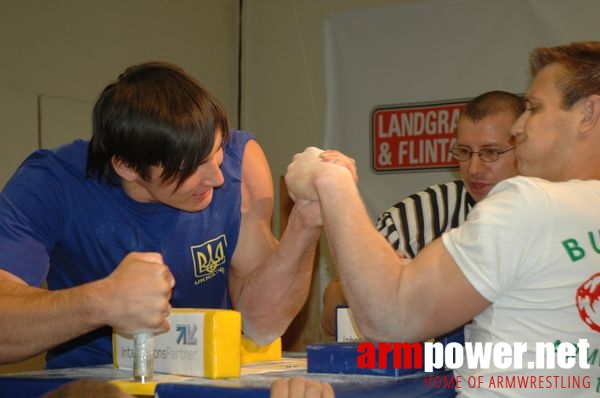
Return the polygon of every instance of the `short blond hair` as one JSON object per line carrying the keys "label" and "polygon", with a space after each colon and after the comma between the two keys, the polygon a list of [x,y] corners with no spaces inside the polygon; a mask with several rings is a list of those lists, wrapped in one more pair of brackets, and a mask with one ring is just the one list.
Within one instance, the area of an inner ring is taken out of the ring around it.
{"label": "short blond hair", "polygon": [[564,68],[564,71],[559,77],[557,81],[557,87],[563,95],[562,105],[563,109],[568,109],[581,99],[594,95],[600,95],[600,41],[583,41],[552,47],[543,47],[535,48],[530,54],[529,62],[530,66],[530,72],[533,77],[544,67],[554,63],[559,64]]}

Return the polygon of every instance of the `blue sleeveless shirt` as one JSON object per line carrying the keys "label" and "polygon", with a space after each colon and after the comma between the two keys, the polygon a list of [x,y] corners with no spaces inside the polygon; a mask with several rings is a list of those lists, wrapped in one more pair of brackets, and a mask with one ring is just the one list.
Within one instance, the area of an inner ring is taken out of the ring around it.
{"label": "blue sleeveless shirt", "polygon": [[[88,142],[79,140],[53,150],[39,150],[28,157],[5,187],[0,198],[0,267],[20,277],[31,285],[40,286],[46,277],[49,290],[64,289],[108,276],[127,254],[133,251],[146,252],[160,252],[176,279],[171,303],[174,308],[190,307],[201,308],[231,308],[227,287],[227,279],[231,258],[237,243],[241,219],[241,174],[244,149],[252,134],[245,132],[232,132],[230,142],[225,145],[222,168],[225,184],[214,190],[212,203],[201,212],[185,212],[157,203],[141,203],[130,198],[121,187],[86,178],[86,166]],[[62,368],[112,363],[111,327],[104,327],[48,351],[46,368]]]}

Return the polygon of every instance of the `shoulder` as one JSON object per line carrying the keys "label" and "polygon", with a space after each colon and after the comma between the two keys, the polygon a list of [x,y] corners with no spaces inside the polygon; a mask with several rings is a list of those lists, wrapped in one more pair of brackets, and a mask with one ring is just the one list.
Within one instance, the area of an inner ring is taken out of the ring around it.
{"label": "shoulder", "polygon": [[495,211],[499,208],[507,208],[506,213],[516,214],[512,217],[514,222],[530,223],[546,220],[550,217],[556,218],[568,213],[562,210],[577,208],[581,210],[597,202],[600,198],[600,181],[594,180],[573,180],[557,182],[549,181],[541,178],[517,176],[498,183],[481,203],[485,205],[482,210],[491,209]]}
{"label": "shoulder", "polygon": [[467,191],[462,180],[454,180],[449,182],[431,185],[422,192],[435,193],[436,195],[450,197],[459,197],[467,195]]}
{"label": "shoulder", "polygon": [[70,176],[79,179],[85,178],[85,166],[87,158],[87,142],[79,140],[53,149],[41,149],[34,152],[27,157],[18,168],[9,182],[13,183],[24,180],[30,185],[40,184],[42,186],[50,184],[56,184],[57,181],[68,180]]}
{"label": "shoulder", "polygon": [[425,189],[417,192],[406,197],[405,199],[411,199],[417,197],[430,196],[428,197],[434,196],[446,198],[455,198],[465,196],[466,190],[464,184],[462,180],[454,180],[444,183],[431,185]]}
{"label": "shoulder", "polygon": [[253,173],[259,171],[264,168],[267,163],[266,156],[261,147],[256,140],[253,134],[247,131],[236,130],[232,130],[230,136],[229,140],[225,146],[225,152],[226,156],[232,156],[238,159],[242,165],[243,173]]}
{"label": "shoulder", "polygon": [[516,176],[502,181],[495,186],[490,193],[491,194],[502,192],[510,192],[525,193],[533,195],[553,195],[561,193],[566,193],[579,190],[597,190],[600,186],[600,181],[596,180],[574,180],[555,182],[536,177]]}
{"label": "shoulder", "polygon": [[232,130],[228,141],[223,147],[225,159],[223,167],[236,174],[235,170],[246,168],[247,160],[250,157],[254,157],[255,147],[259,147],[252,133],[246,131]]}
{"label": "shoulder", "polygon": [[[260,186],[265,184],[272,185],[270,168],[265,154],[258,142],[253,139],[247,141],[244,147],[243,156],[242,171],[243,181],[244,185],[251,184],[251,185]],[[263,180],[267,178],[267,182]]]}
{"label": "shoulder", "polygon": [[229,140],[224,146],[226,151],[243,151],[248,143],[255,140],[253,134],[247,131],[232,130],[230,134]]}
{"label": "shoulder", "polygon": [[559,187],[562,183],[557,183],[533,177],[516,176],[499,182],[490,192],[486,198],[479,202],[473,211],[469,213],[468,219],[472,221],[480,221],[476,224],[485,229],[492,229],[503,230],[508,236],[519,231],[529,230],[532,234],[534,229],[546,222],[551,213],[552,190]]}
{"label": "shoulder", "polygon": [[236,156],[240,156],[241,168],[242,204],[242,210],[244,211],[251,207],[253,203],[266,197],[272,199],[274,195],[272,177],[269,164],[265,154],[260,146],[251,133],[239,131],[233,131],[231,138],[230,143],[235,150]]}
{"label": "shoulder", "polygon": [[488,201],[488,202],[492,199],[496,200],[500,199],[504,200],[508,200],[509,198],[518,196],[521,200],[521,203],[546,196],[548,192],[562,183],[551,182],[540,178],[535,177],[515,176],[501,181],[493,187],[483,202]]}

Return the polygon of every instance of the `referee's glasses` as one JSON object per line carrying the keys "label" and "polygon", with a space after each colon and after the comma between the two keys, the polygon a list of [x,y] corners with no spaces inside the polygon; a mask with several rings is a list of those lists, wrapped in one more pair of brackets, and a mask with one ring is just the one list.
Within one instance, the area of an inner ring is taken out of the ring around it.
{"label": "referee's glasses", "polygon": [[515,147],[512,147],[503,151],[499,150],[491,149],[482,149],[479,151],[473,151],[467,147],[457,145],[453,145],[450,149],[450,153],[460,162],[465,162],[470,160],[473,154],[477,154],[482,161],[487,162],[493,162],[498,160],[501,155],[515,149]]}

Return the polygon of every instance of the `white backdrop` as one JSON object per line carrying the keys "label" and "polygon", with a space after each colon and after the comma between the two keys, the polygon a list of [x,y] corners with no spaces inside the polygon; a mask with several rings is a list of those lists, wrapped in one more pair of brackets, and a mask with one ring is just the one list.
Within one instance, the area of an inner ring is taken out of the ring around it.
{"label": "white backdrop", "polygon": [[375,107],[388,105],[451,101],[473,97],[485,91],[496,89],[524,93],[528,82],[528,54],[532,48],[583,40],[600,40],[600,0],[432,0],[410,4],[332,15],[325,21],[325,49],[327,105],[324,147],[339,149],[356,159],[359,170],[359,187],[372,218],[405,196],[434,183],[448,181],[458,175],[450,169],[376,173],[371,169],[370,146],[370,114]]}

